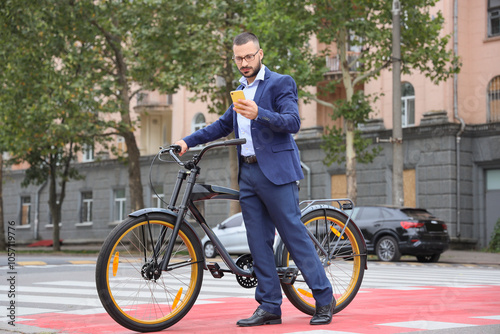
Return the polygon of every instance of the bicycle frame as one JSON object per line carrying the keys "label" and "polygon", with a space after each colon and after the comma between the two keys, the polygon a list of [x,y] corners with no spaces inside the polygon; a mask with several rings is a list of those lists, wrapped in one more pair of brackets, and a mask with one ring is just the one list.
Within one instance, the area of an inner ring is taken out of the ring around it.
{"label": "bicycle frame", "polygon": [[[121,325],[135,331],[160,331],[180,321],[194,305],[201,289],[205,269],[215,278],[222,278],[226,272],[233,274],[241,287],[250,288],[257,286],[258,280],[254,273],[252,254],[245,254],[236,259],[230,255],[218,237],[208,225],[202,213],[194,204],[199,201],[216,199],[239,200],[239,192],[225,187],[196,183],[200,170],[198,163],[205,152],[212,147],[242,144],[246,140],[232,140],[224,142],[212,143],[183,163],[175,153],[180,151],[180,147],[174,145],[160,151],[156,158],[163,161],[161,154],[169,153],[182,168],[178,173],[167,208],[145,208],[132,213],[108,235],[99,254],[96,266],[96,285],[99,297],[107,313]],[[366,266],[366,246],[361,232],[344,209],[353,209],[351,200],[325,199],[304,202],[301,219],[313,242],[315,251],[323,265],[327,279],[331,283],[333,296],[336,300],[335,313],[344,309],[355,297],[361,285]],[[274,248],[275,266],[282,290],[292,305],[305,314],[312,315],[316,312],[314,296],[301,270],[303,261],[310,261],[309,255],[304,259],[294,260],[283,241],[278,238]],[[192,224],[199,224],[225,263],[223,270],[216,261],[207,262],[200,239]],[[196,223],[190,224],[185,218],[189,211]]]}
{"label": "bicycle frame", "polygon": [[[184,220],[188,210],[192,214],[196,221],[202,228],[229,269],[217,269],[221,272],[227,272],[245,277],[253,277],[253,271],[249,269],[243,269],[238,267],[216,235],[208,225],[205,219],[193,203],[197,201],[214,199],[239,200],[239,191],[220,186],[203,184],[197,184],[196,181],[201,169],[197,164],[205,152],[214,147],[244,144],[245,139],[237,139],[223,142],[213,143],[205,147],[188,162],[181,162],[171,149],[162,149],[161,153],[169,153],[177,163],[188,170],[179,170],[177,178],[167,209],[145,209],[135,212],[129,216],[146,215],[150,212],[158,211],[176,215],[176,220],[168,246],[159,264],[160,271],[167,271],[171,270],[169,266],[170,259],[181,224],[189,224]],[[323,199],[319,200],[302,201],[299,205],[309,203],[301,212],[305,213],[315,209],[334,209],[341,212],[347,216],[344,211],[332,206],[323,204],[319,205],[316,203],[335,202],[343,209],[352,209],[354,205],[350,199]],[[338,246],[339,238],[335,246],[329,250],[325,249],[308,229],[308,234],[321,252],[331,258]],[[154,248],[154,263],[158,264],[158,257],[161,246],[164,242],[165,234],[162,230]],[[184,180],[187,184],[179,206],[177,203]],[[338,237],[342,236],[351,219],[349,214],[347,222]],[[149,235],[152,240],[151,232],[149,229]],[[208,269],[205,262],[204,267]]]}
{"label": "bicycle frame", "polygon": [[[197,165],[204,153],[211,148],[222,146],[239,145],[245,143],[245,138],[210,144],[203,148],[201,152],[193,157],[194,158],[186,163],[181,162],[171,150],[167,150],[170,154],[178,164],[189,170],[180,170],[168,205],[168,210],[173,213],[176,213],[176,220],[168,246],[160,262],[160,266],[161,271],[168,271],[170,259],[173,249],[181,224],[186,224],[185,217],[188,211],[192,214],[197,222],[201,226],[216,248],[223,260],[229,268],[229,270],[220,270],[246,277],[253,277],[252,271],[238,267],[228,253],[220,241],[208,225],[205,219],[194,204],[194,201],[214,199],[239,200],[239,192],[232,189],[219,186],[197,184],[196,180],[201,168]],[[164,241],[165,236],[162,230],[154,248],[154,259],[156,263],[159,250]],[[188,182],[179,206],[176,205],[184,181]]]}

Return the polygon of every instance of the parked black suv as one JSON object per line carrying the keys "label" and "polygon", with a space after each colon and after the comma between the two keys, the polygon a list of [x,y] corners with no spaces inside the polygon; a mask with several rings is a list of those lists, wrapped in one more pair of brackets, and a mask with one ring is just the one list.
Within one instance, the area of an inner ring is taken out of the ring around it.
{"label": "parked black suv", "polygon": [[424,209],[416,208],[405,208],[385,206],[364,206],[355,208],[353,213],[352,218],[362,231],[367,244],[368,254],[376,254],[381,261],[398,261],[402,255],[411,255],[416,256],[419,262],[438,262],[441,253],[448,249],[449,245],[449,238],[446,224]]}

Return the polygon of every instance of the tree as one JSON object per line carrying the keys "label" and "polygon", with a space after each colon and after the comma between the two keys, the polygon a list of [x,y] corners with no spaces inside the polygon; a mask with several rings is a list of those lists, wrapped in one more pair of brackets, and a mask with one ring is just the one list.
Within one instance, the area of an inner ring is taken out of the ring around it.
{"label": "tree", "polygon": [[61,219],[61,209],[65,196],[65,188],[68,180],[80,177],[72,164],[76,155],[85,146],[90,147],[99,133],[105,128],[96,116],[95,110],[99,108],[93,91],[86,88],[95,78],[88,73],[93,64],[85,59],[86,49],[77,47],[69,35],[59,31],[53,22],[61,19],[61,26],[70,23],[71,17],[65,13],[52,11],[50,1],[39,7],[28,1],[24,4],[9,2],[2,3],[1,11],[2,25],[1,77],[2,93],[0,100],[0,109],[2,120],[1,147],[7,147],[12,155],[8,164],[29,163],[22,185],[40,184],[48,180],[49,188],[49,206],[53,227],[53,243],[55,251],[60,249],[59,226]]}
{"label": "tree", "polygon": [[[181,41],[173,36],[189,36],[181,18],[186,17],[193,4],[187,1],[145,1],[42,0],[37,2],[29,1],[4,1],[1,6],[2,16],[2,85],[4,89],[0,102],[5,123],[4,136],[6,144],[13,156],[11,163],[25,161],[30,164],[24,184],[42,182],[50,178],[49,204],[54,224],[54,248],[59,249],[58,225],[65,189],[65,184],[70,178],[79,176],[71,166],[76,153],[85,145],[89,146],[101,142],[108,136],[118,135],[124,138],[126,146],[126,161],[128,165],[131,208],[135,210],[144,207],[139,159],[140,153],[134,133],[137,127],[137,120],[133,119],[130,110],[130,102],[140,89],[161,87],[164,92],[173,91],[179,83],[170,69],[175,68],[168,50],[178,51]],[[138,84],[141,88],[133,90],[133,84]],[[118,115],[117,120],[113,121],[112,115]]]}
{"label": "tree", "polygon": [[[317,24],[316,34],[319,41],[328,46],[326,54],[338,54],[341,77],[336,83],[341,83],[345,89],[345,100],[330,103],[323,101],[319,102],[332,108],[334,118],[343,118],[345,122],[344,131],[335,128],[326,133],[324,148],[327,154],[326,162],[330,164],[345,159],[348,197],[357,201],[356,163],[360,155],[369,143],[362,140],[357,132],[357,125],[363,122],[371,111],[369,102],[371,97],[365,96],[362,91],[363,84],[378,77],[381,71],[391,65],[392,25],[392,1],[354,0],[349,1],[337,0],[314,0],[307,4],[313,8]],[[401,72],[408,74],[414,71],[424,73],[434,84],[445,80],[458,70],[458,59],[454,57],[452,51],[448,46],[450,36],[441,36],[444,20],[440,11],[431,16],[429,9],[435,6],[438,0],[410,0],[401,2],[402,23],[401,28],[401,54],[402,61]],[[338,135],[343,135],[345,139],[345,158],[339,149],[344,146],[331,146],[332,143],[339,143]],[[349,47],[355,47],[360,51],[355,58],[350,55]],[[363,158],[370,160],[377,151],[364,153]]]}
{"label": "tree", "polygon": [[[209,111],[220,114],[226,111],[231,102],[230,92],[238,86],[241,75],[233,61],[233,38],[245,31],[253,32],[258,36],[264,51],[264,64],[273,70],[292,75],[300,88],[314,83],[318,78],[316,57],[306,51],[309,46],[310,33],[314,22],[309,12],[305,11],[302,3],[281,0],[271,1],[254,1],[221,0],[217,1],[196,2],[196,17],[194,21],[184,21],[183,24],[192,26],[192,34],[182,41],[182,45],[176,50],[175,61],[178,66],[177,75],[185,87],[196,94],[196,98],[208,103]],[[236,150],[232,149],[230,155],[231,187],[238,188]],[[235,212],[237,208],[233,206],[230,211]]]}

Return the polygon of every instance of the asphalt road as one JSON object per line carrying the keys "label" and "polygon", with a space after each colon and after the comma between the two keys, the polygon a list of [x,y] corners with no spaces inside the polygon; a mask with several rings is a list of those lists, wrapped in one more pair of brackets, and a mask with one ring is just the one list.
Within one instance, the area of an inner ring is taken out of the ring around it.
{"label": "asphalt road", "polygon": [[[300,312],[285,300],[283,304],[283,324],[241,329],[235,325],[237,320],[250,316],[257,306],[253,298],[254,290],[241,288],[231,274],[221,279],[214,279],[207,272],[199,299],[188,315],[178,323],[164,332],[169,333],[220,333],[222,328],[238,333],[396,333],[418,332],[436,334],[455,333],[500,333],[500,302],[496,296],[500,296],[500,263],[475,263],[442,262],[435,264],[422,264],[410,259],[406,262],[395,263],[369,262],[362,287],[355,299],[346,309],[335,315],[331,325],[312,327],[308,324],[310,317]],[[39,333],[132,333],[114,322],[104,311],[97,297],[94,281],[95,256],[46,255],[17,255],[14,271],[0,262],[1,275],[15,276],[10,289],[14,288],[15,298],[10,298],[7,290],[0,295],[1,305],[9,306],[13,299],[15,303],[15,326],[9,324],[9,311],[5,306],[0,324],[0,332]],[[493,262],[496,260],[480,256],[483,262]],[[467,262],[464,255],[460,253],[463,262]]]}

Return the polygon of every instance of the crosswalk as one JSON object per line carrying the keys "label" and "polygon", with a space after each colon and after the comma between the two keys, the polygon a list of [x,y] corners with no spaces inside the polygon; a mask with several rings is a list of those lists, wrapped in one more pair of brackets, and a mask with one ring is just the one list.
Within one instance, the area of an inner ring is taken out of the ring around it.
{"label": "crosswalk", "polygon": [[[500,267],[492,266],[423,265],[418,263],[393,263],[369,262],[360,291],[354,302],[335,319],[335,328],[340,333],[366,333],[371,327],[374,333],[392,332],[399,333],[413,329],[428,330],[495,324],[500,324],[499,302],[491,301],[492,305],[487,307],[481,304],[486,296],[500,294]],[[69,264],[25,265],[25,273],[20,273],[16,289],[17,321],[20,326],[40,326],[46,328],[62,328],[64,332],[101,333],[105,326],[110,333],[122,330],[111,320],[100,303],[93,278],[95,265],[91,263]],[[240,286],[233,275],[228,274],[221,279],[214,279],[209,272],[204,272],[204,280],[196,305],[196,312],[190,312],[173,333],[196,331],[206,332],[206,322],[201,318],[199,325],[193,318],[207,317],[216,326],[234,326],[234,320],[254,307],[254,289],[246,289]],[[282,333],[311,333],[315,331],[308,326],[308,320],[288,303],[284,303],[287,317]],[[410,315],[404,313],[404,307],[409,301],[421,306]],[[90,316],[96,329],[84,329]],[[7,294],[0,294],[0,304],[5,305],[8,300]],[[366,309],[367,305],[376,305],[382,301],[383,307]],[[26,282],[23,278],[25,274],[36,278]],[[53,273],[70,273],[71,275],[47,275]],[[447,311],[436,316],[435,309]],[[3,321],[0,325],[0,333],[6,325]],[[477,301],[471,309],[470,300]],[[393,311],[389,314],[385,312],[384,307]],[[430,305],[437,298],[438,304]],[[401,308],[403,314],[397,314]],[[223,313],[226,317],[217,317]],[[54,276],[60,279],[51,280]]]}
{"label": "crosswalk", "polygon": [[[21,284],[16,287],[16,302],[19,306],[17,310],[17,316],[28,316],[33,314],[50,313],[75,314],[76,315],[105,313],[97,294],[95,282],[91,281],[77,280],[45,281],[40,281],[27,286]],[[254,298],[254,289],[245,289],[240,286],[233,275],[226,276],[221,279],[214,279],[209,272],[204,272],[203,286],[197,300],[196,304],[216,303],[214,299],[231,297],[246,298]],[[0,301],[3,304],[9,302],[9,297],[5,294],[0,294]],[[48,265],[43,267],[31,267],[34,268],[45,268],[43,269],[58,267],[55,265]]]}
{"label": "crosswalk", "polygon": [[411,290],[424,289],[437,286],[455,288],[463,288],[486,285],[500,285],[500,267],[460,266],[439,266],[415,264],[409,264],[399,265],[376,262],[370,263],[369,261],[368,268],[365,273],[362,285],[362,289],[378,289]]}
{"label": "crosswalk", "polygon": [[[407,290],[415,290],[436,289],[436,287],[461,288],[470,288],[487,285],[500,285],[500,268],[453,266],[389,265],[383,263],[373,262],[368,264],[368,269],[365,273],[360,293],[366,292],[372,289]],[[95,286],[95,281],[71,280],[39,281],[27,286],[22,284],[22,279],[17,287],[16,302],[19,306],[18,311],[18,316],[26,316],[32,314],[60,312],[67,314],[96,314],[105,312],[100,303]],[[220,279],[215,279],[208,272],[204,272],[204,281],[196,304],[216,303],[218,298],[254,298],[254,289],[246,289],[240,286],[233,275],[227,275]],[[0,294],[1,303],[8,301],[7,294]],[[87,265],[91,271],[95,267],[90,264],[79,264],[80,268]],[[56,268],[56,264],[38,268]]]}

